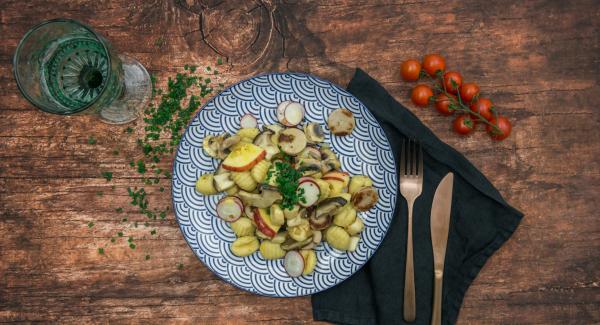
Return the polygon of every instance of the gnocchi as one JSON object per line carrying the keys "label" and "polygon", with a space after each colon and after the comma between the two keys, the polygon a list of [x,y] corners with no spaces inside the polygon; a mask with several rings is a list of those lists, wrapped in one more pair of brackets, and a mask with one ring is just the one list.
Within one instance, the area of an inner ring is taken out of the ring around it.
{"label": "gnocchi", "polygon": [[268,240],[264,240],[260,245],[260,252],[263,257],[268,260],[280,259],[281,258],[286,254],[286,251],[281,248],[281,244],[279,243],[275,243],[272,241]]}
{"label": "gnocchi", "polygon": [[231,250],[234,255],[241,257],[249,256],[250,255],[259,249],[259,244],[258,239],[254,236],[244,236],[240,237],[233,242],[231,246]]}
{"label": "gnocchi", "polygon": [[255,230],[255,226],[254,225],[250,219],[246,217],[242,217],[237,220],[231,223],[230,224],[231,227],[235,235],[238,237],[250,236],[254,234]]}

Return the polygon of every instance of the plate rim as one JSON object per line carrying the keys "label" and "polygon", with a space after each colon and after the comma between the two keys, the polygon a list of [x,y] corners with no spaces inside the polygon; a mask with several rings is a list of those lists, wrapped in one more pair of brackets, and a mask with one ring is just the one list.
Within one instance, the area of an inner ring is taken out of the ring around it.
{"label": "plate rim", "polygon": [[[231,285],[243,291],[266,297],[281,298],[289,298],[310,296],[330,289],[337,286],[346,281],[361,270],[371,259],[376,254],[387,235],[396,214],[398,203],[399,182],[397,183],[396,190],[394,194],[395,202],[390,220],[390,222],[383,232],[382,239],[376,246],[372,254],[354,271],[347,277],[331,286],[308,293],[295,295],[283,295],[271,294],[259,291],[251,291],[246,288],[240,286],[234,282],[226,279],[216,272],[206,263],[202,259],[184,236],[184,231],[178,217],[173,193],[174,189],[175,176],[175,172],[177,164],[177,157],[181,148],[181,140],[174,155],[171,171],[172,178],[171,181],[171,202],[176,221],[179,227],[180,232],[184,240],[197,259],[209,270],[222,281]],[[182,140],[188,132],[191,122],[195,120],[203,109],[217,98],[221,93],[242,83],[257,78],[268,75],[293,75],[310,77],[329,84],[340,89],[350,95],[362,105],[375,121],[384,134],[391,151],[393,152],[388,136],[381,124],[366,105],[352,93],[333,82],[309,73],[301,72],[263,72],[240,80],[224,88],[217,94],[203,104],[190,120],[181,136]],[[393,164],[396,179],[398,177],[397,162],[393,155]]]}

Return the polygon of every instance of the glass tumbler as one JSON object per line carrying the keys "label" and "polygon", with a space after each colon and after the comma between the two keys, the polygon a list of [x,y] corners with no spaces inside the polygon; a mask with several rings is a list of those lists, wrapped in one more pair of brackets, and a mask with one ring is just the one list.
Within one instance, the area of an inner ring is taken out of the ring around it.
{"label": "glass tumbler", "polygon": [[19,43],[13,59],[13,71],[19,89],[25,98],[35,106],[46,112],[64,115],[79,113],[87,113],[98,114],[103,122],[121,124],[135,120],[150,100],[152,89],[150,77],[145,68],[137,61],[124,55],[118,55],[108,41],[89,27],[77,21],[68,19],[53,19],[39,24],[27,32]]}

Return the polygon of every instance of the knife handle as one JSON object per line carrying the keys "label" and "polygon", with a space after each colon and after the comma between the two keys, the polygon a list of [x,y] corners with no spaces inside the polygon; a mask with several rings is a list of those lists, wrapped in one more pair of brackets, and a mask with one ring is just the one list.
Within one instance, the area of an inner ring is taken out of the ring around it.
{"label": "knife handle", "polygon": [[416,302],[415,291],[414,268],[413,247],[412,224],[412,216],[413,204],[408,204],[408,223],[406,257],[405,270],[404,293],[404,302],[403,317],[406,322],[414,322],[416,318]]}
{"label": "knife handle", "polygon": [[442,288],[443,272],[435,271],[434,282],[434,297],[432,315],[431,325],[441,325],[442,309]]}

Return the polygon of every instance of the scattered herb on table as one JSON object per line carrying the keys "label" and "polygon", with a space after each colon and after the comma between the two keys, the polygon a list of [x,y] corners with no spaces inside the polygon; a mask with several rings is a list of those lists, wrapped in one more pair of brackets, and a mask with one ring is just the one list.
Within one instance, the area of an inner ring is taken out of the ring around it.
{"label": "scattered herb on table", "polygon": [[[151,220],[165,220],[170,209],[169,205],[161,209],[151,207],[149,195],[144,186],[159,185],[162,179],[171,179],[171,173],[165,168],[156,167],[160,162],[172,159],[172,156],[180,142],[182,134],[188,124],[205,99],[225,86],[221,83],[213,87],[214,81],[198,73],[197,65],[184,65],[184,71],[168,78],[165,91],[156,88],[156,77],[151,74],[153,100],[144,111],[144,115],[137,123],[143,123],[141,128],[134,128],[130,126],[124,129],[124,133],[135,135],[137,130],[142,130],[143,134],[137,138],[135,142],[140,152],[136,157],[128,157],[127,163],[141,176],[141,184],[127,187],[127,192],[131,200],[130,205],[137,207],[138,212]],[[203,72],[214,76],[219,74],[218,69],[207,67]],[[112,180],[112,172],[102,172],[102,176],[108,181]],[[129,248],[135,250],[136,246],[131,235],[128,240]],[[164,41],[160,37],[155,45],[162,45]],[[153,171],[154,177],[145,177],[149,171]],[[216,65],[220,65],[224,62],[219,57]],[[119,156],[119,150],[115,149],[112,153]],[[165,188],[161,185],[158,192],[164,192]],[[152,229],[151,234],[156,236],[157,230]],[[133,220],[133,224],[136,228],[139,221]],[[124,211],[119,207],[115,211],[119,213]],[[127,222],[128,218],[121,218],[122,222]],[[123,238],[123,232],[119,232],[118,236]],[[144,226],[150,226],[149,222],[145,222]],[[184,264],[179,264],[178,268],[182,268]],[[145,257],[149,259],[150,254]]]}
{"label": "scattered herb on table", "polygon": [[107,181],[111,181],[113,177],[113,173],[108,171],[105,171],[101,173],[101,176],[107,180]]}

